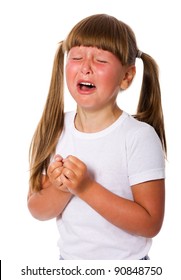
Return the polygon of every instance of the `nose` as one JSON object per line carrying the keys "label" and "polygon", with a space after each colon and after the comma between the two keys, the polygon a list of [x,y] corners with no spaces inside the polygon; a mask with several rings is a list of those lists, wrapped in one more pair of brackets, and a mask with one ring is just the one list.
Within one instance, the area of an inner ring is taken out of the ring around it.
{"label": "nose", "polygon": [[91,74],[92,72],[92,68],[91,61],[87,59],[88,60],[85,60],[82,64],[81,68],[81,72],[85,75]]}

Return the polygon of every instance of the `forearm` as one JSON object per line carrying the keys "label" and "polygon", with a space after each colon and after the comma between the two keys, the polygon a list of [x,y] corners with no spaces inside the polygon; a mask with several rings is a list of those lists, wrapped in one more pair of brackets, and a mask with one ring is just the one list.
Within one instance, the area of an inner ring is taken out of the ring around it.
{"label": "forearm", "polygon": [[61,214],[64,209],[72,197],[71,193],[61,191],[54,187],[47,187],[38,192],[30,194],[28,198],[28,206],[29,210],[33,217],[39,220],[48,220],[56,217],[60,214]]}
{"label": "forearm", "polygon": [[92,207],[98,213],[111,223],[120,228],[133,234],[134,234],[146,237],[152,237],[158,233],[160,229],[161,225],[161,219],[159,219],[147,211],[144,207],[140,205],[136,202],[121,197],[114,194],[97,183],[93,182],[90,187],[80,193],[79,192],[79,197]]}

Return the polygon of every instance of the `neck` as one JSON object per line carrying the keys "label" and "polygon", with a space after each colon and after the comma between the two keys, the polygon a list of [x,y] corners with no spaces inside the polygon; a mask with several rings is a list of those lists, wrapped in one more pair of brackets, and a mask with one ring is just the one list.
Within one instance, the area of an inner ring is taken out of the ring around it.
{"label": "neck", "polygon": [[116,105],[115,107],[110,110],[99,110],[98,112],[92,111],[88,111],[81,108],[77,108],[77,113],[75,119],[75,126],[79,131],[87,133],[93,133],[98,132],[106,128],[115,122],[119,117],[122,113],[122,110]]}

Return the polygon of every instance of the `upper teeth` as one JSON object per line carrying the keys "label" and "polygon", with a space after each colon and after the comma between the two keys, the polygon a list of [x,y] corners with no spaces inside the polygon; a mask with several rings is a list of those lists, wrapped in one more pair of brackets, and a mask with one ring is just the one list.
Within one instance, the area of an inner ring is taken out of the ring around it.
{"label": "upper teeth", "polygon": [[81,82],[81,85],[90,86],[94,86],[94,84],[86,82]]}

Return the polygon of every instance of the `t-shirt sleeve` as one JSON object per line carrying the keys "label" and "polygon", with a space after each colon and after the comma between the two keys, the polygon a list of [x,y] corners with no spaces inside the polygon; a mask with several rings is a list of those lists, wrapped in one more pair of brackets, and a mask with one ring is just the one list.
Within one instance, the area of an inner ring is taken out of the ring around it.
{"label": "t-shirt sleeve", "polygon": [[130,186],[147,181],[161,179],[165,178],[165,161],[164,154],[160,140],[154,129],[150,125],[145,125],[133,133],[132,136],[128,136],[127,143],[127,148],[128,170],[128,174]]}

